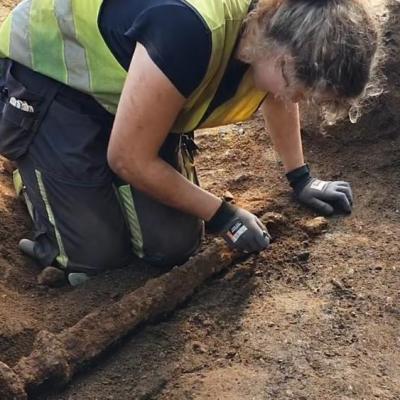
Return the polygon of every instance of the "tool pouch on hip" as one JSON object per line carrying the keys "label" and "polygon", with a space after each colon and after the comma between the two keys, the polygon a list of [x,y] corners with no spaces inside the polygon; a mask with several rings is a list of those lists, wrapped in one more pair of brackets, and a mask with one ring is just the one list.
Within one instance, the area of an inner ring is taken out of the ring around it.
{"label": "tool pouch on hip", "polygon": [[161,148],[159,153],[160,157],[174,167],[177,171],[194,184],[199,185],[199,181],[197,176],[194,159],[198,148],[194,141],[194,137],[193,133],[185,134],[170,133]]}
{"label": "tool pouch on hip", "polygon": [[[0,61],[2,65],[0,76],[0,154],[11,160],[16,160],[23,156],[28,150],[48,107],[54,97],[57,90],[57,83],[54,84],[54,89],[50,90],[51,93],[41,94],[32,91],[14,77],[13,69],[17,65],[12,61],[4,59]],[[23,69],[23,66],[17,67]]]}
{"label": "tool pouch on hip", "polygon": [[182,135],[181,140],[180,148],[181,164],[182,164],[181,169],[184,171],[180,172],[187,177],[186,178],[196,185],[200,186],[199,181],[196,170],[194,158],[199,149],[194,140],[194,136],[192,132],[192,134],[188,134]]}

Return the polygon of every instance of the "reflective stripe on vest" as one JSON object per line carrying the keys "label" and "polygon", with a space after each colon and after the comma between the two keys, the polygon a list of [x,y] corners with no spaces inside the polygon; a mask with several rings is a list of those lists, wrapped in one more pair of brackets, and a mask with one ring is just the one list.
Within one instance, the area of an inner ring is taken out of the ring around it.
{"label": "reflective stripe on vest", "polygon": [[90,76],[88,64],[86,58],[86,53],[84,48],[77,43],[77,35],[74,18],[73,19],[72,5],[70,1],[59,0],[55,0],[55,15],[56,15],[62,36],[64,45],[64,56],[67,75],[67,84],[73,87],[81,87],[86,92],[90,92],[91,88]]}
{"label": "reflective stripe on vest", "polygon": [[61,82],[82,92],[90,94],[96,98],[108,111],[115,112],[117,107],[124,82],[126,78],[126,72],[120,65],[107,46],[102,37],[97,24],[97,20],[102,0],[23,0],[13,11],[3,24],[0,30],[0,57],[8,57],[42,74]]}
{"label": "reflective stripe on vest", "polygon": [[[21,63],[30,67],[32,66],[32,51],[30,47],[30,43],[29,26],[25,22],[29,17],[32,4],[32,0],[28,0],[19,4],[19,10],[14,17],[10,22],[10,31],[14,32],[10,39],[9,44],[11,57],[15,55],[19,59],[21,59]],[[26,38],[29,40],[24,40]]]}
{"label": "reflective stripe on vest", "polygon": [[[98,18],[103,0],[24,0],[18,5],[0,28],[0,57],[8,57],[34,70],[83,92],[90,94],[105,108],[112,113],[116,111],[127,73],[115,58],[102,37],[98,25]],[[201,84],[187,100],[184,107],[174,125],[173,132],[184,133],[198,128],[214,97],[221,82],[239,36],[243,21],[247,15],[251,0],[182,0],[201,17],[211,31],[212,39],[212,53],[206,74]],[[250,74],[246,74],[234,97],[214,111],[206,120],[201,123],[201,128],[245,120],[255,112],[265,95],[254,88]]]}

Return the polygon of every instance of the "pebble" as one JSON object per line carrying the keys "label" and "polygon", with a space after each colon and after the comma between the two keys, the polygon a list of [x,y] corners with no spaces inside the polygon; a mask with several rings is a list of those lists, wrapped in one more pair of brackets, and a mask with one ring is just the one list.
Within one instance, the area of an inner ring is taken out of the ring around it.
{"label": "pebble", "polygon": [[223,196],[224,200],[229,201],[230,201],[234,200],[234,196],[233,195],[230,191],[226,191]]}
{"label": "pebble", "polygon": [[192,344],[192,348],[196,353],[200,353],[203,354],[207,352],[207,347],[202,343],[198,341],[194,341]]}
{"label": "pebble", "polygon": [[49,266],[49,267],[44,268],[42,272],[37,276],[37,281],[39,285],[42,285],[50,287],[59,287],[63,286],[67,283],[65,275],[65,273],[61,270],[57,268]]}
{"label": "pebble", "polygon": [[218,132],[221,136],[226,135],[230,133],[230,130],[227,128],[220,128]]}
{"label": "pebble", "polygon": [[323,217],[317,217],[310,220],[303,222],[301,227],[308,233],[314,235],[319,234],[325,231],[329,225],[329,223],[327,219]]}
{"label": "pebble", "polygon": [[334,287],[335,287],[340,290],[344,291],[345,289],[344,285],[343,284],[343,283],[338,280],[334,278],[333,277],[330,281]]}
{"label": "pebble", "polygon": [[302,252],[297,254],[297,260],[302,261],[308,261],[308,260],[310,256],[310,252],[308,251],[304,251]]}
{"label": "pebble", "polygon": [[279,213],[272,212],[268,212],[263,215],[263,220],[262,222],[267,225],[267,227],[283,226],[281,225],[287,224],[287,218],[283,215]]}
{"label": "pebble", "polygon": [[15,163],[15,162],[7,160],[2,160],[2,166],[4,171],[9,174],[12,175],[13,172],[17,167]]}
{"label": "pebble", "polygon": [[112,300],[116,300],[120,298],[121,297],[121,293],[119,292],[115,292],[111,294],[110,297]]}
{"label": "pebble", "polygon": [[236,351],[232,350],[231,350],[226,353],[226,357],[227,359],[231,359],[235,357],[237,353]]}

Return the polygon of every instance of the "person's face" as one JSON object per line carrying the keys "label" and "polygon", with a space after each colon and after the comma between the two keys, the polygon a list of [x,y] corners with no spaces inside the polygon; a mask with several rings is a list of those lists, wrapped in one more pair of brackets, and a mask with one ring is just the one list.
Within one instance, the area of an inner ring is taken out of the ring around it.
{"label": "person's face", "polygon": [[322,92],[316,92],[309,89],[295,78],[293,61],[283,57],[267,58],[256,61],[251,64],[255,86],[260,90],[270,93],[275,97],[286,102],[291,102],[296,103],[303,100],[312,101],[316,104],[322,105],[334,101],[336,97],[333,92],[328,91]]}
{"label": "person's face", "polygon": [[305,87],[297,82],[293,79],[290,79],[290,72],[293,67],[290,62],[282,58],[267,57],[252,63],[253,76],[255,85],[259,90],[268,92],[272,94],[276,97],[287,101],[296,102],[303,100],[306,96],[306,91]]}

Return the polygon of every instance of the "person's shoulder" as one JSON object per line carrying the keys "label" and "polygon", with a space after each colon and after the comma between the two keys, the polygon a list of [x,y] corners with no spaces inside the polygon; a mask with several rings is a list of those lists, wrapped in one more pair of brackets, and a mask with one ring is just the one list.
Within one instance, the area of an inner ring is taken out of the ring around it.
{"label": "person's shoulder", "polygon": [[170,79],[182,94],[186,97],[190,95],[202,81],[206,73],[211,56],[212,48],[211,32],[201,17],[190,7],[183,2],[175,1],[165,1],[161,2],[153,2],[141,15],[127,35],[143,44],[146,48],[152,59]]}
{"label": "person's shoulder", "polygon": [[161,16],[165,22],[165,23],[172,22],[183,27],[183,26],[192,28],[190,30],[202,29],[208,31],[210,30],[201,15],[190,5],[183,1],[176,1],[160,1],[150,2],[142,11],[142,16],[144,15],[156,18]]}

